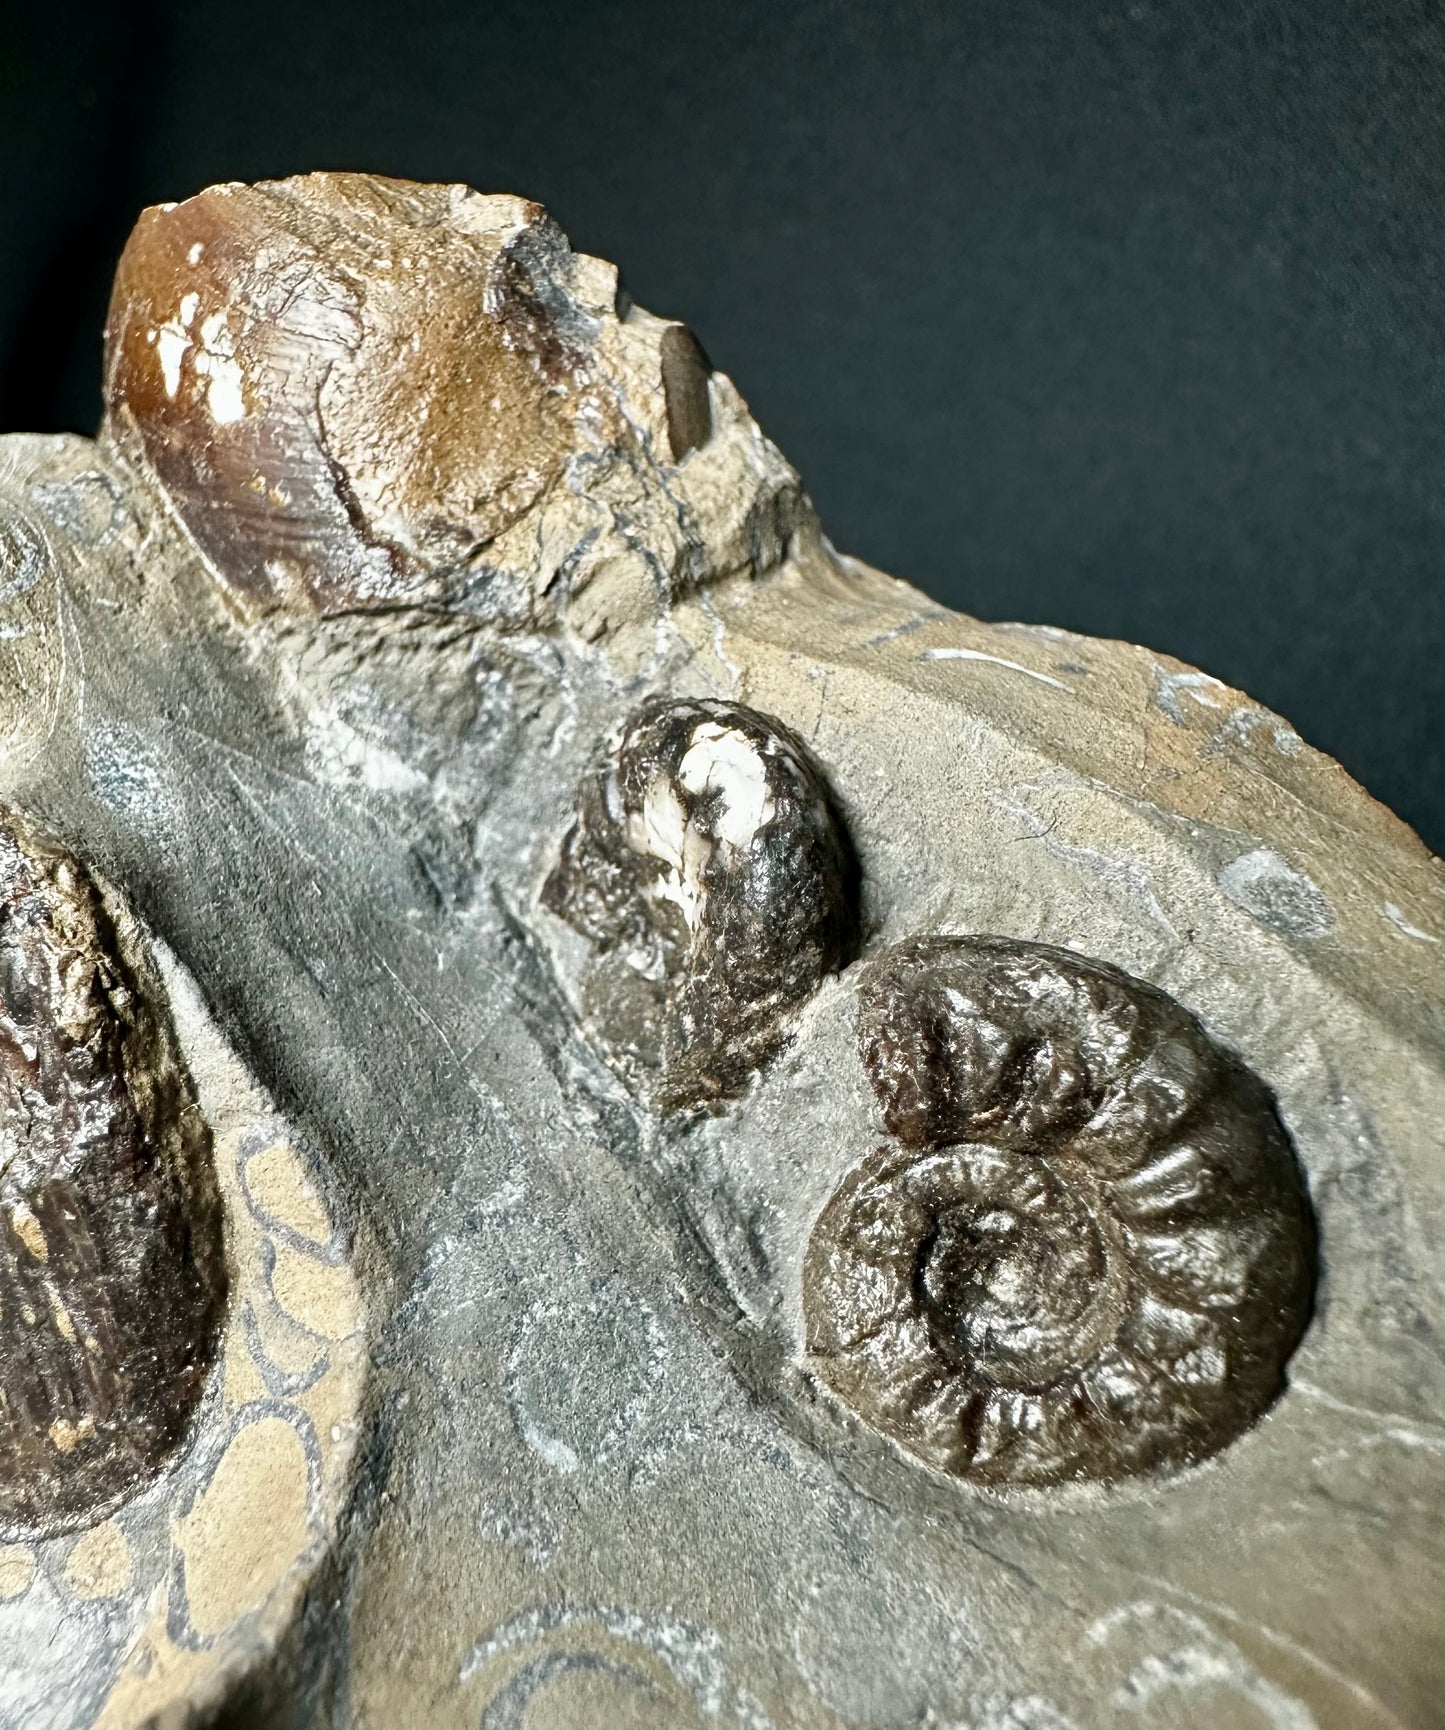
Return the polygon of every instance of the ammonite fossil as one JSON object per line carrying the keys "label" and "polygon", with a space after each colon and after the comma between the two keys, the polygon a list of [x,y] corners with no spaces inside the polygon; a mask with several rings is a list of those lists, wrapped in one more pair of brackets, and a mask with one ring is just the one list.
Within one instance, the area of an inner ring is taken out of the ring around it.
{"label": "ammonite fossil", "polygon": [[176,1046],[159,979],[132,920],[78,862],[0,806],[0,1528],[51,1534],[94,1518],[152,1478],[185,1434],[215,1352],[226,1290],[222,1220],[207,1128]]}
{"label": "ammonite fossil", "polygon": [[847,1174],[815,1224],[804,1265],[807,1345],[822,1376],[865,1420],[932,1466],[984,1486],[1030,1486],[1168,1472],[1210,1456],[1254,1423],[1278,1395],[1310,1312],[1316,1263],[1313,1216],[1299,1167],[1266,1087],[1167,994],[1114,968],[1053,947],[992,938],[935,938],[902,944],[869,966],[861,987],[858,1044],[895,1144],[879,1148]]}
{"label": "ammonite fossil", "polygon": [[633,715],[608,763],[579,789],[579,811],[543,892],[543,902],[612,960],[618,1000],[630,1000],[634,1010],[595,1018],[611,1028],[613,1049],[663,1071],[659,1102],[675,1108],[734,1096],[781,1043],[787,1018],[857,947],[858,868],[845,827],[806,748],[780,721],[733,702],[658,699]]}

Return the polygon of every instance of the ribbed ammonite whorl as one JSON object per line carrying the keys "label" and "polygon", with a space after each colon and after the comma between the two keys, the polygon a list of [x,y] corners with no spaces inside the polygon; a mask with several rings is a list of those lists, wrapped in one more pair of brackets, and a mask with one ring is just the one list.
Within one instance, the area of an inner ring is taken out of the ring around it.
{"label": "ribbed ammonite whorl", "polygon": [[226,1288],[221,1209],[207,1130],[175,1042],[160,981],[131,919],[79,863],[0,805],[0,1529],[51,1534],[94,1519],[153,1477],[185,1434],[215,1352]]}
{"label": "ribbed ammonite whorl", "polygon": [[611,758],[579,790],[578,814],[543,890],[543,902],[618,964],[614,1007],[595,1015],[615,1049],[629,1044],[638,1064],[662,1068],[659,1102],[668,1108],[704,1104],[735,1095],[782,1042],[785,1018],[855,952],[858,928],[858,867],[844,825],[804,744],[780,721],[734,702],[656,699],[632,715]]}
{"label": "ribbed ammonite whorl", "polygon": [[1283,1389],[1285,1365],[1308,1323],[1315,1275],[1315,1227],[1302,1175],[1266,1087],[1167,994],[1114,968],[1053,947],[989,938],[931,938],[899,945],[868,967],[860,989],[859,1050],[896,1144],[879,1149],[847,1174],[815,1224],[804,1265],[807,1346],[826,1381],[867,1421],[932,1466],[978,1484],[1031,1486],[1169,1472],[1215,1453],[1255,1422]]}

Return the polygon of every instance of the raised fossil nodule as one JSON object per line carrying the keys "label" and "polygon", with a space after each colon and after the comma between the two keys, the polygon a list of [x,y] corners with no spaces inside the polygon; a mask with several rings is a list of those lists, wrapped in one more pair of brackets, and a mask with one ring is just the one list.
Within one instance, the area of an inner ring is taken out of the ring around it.
{"label": "raised fossil nodule", "polygon": [[805,746],[780,721],[734,702],[657,698],[632,715],[606,765],[581,785],[578,814],[543,890],[543,903],[591,941],[602,957],[591,987],[593,1018],[621,1065],[640,1081],[661,1070],[658,1104],[671,1109],[708,1104],[737,1095],[785,1038],[785,1019],[854,954],[858,938],[858,867],[846,829]]}
{"label": "raised fossil nodule", "polygon": [[[577,253],[541,207],[529,200],[354,174],[322,174],[248,186],[227,184],[143,213],[121,256],[105,333],[106,434],[153,477],[244,615],[445,604],[499,623],[535,620],[540,601],[519,573],[530,570],[550,496],[579,458],[603,492],[618,461],[629,478],[683,458],[712,436],[711,365],[690,330],[634,310],[619,318],[616,270]],[[660,423],[644,436],[624,393],[642,377],[656,384]],[[587,580],[572,566],[560,587]]]}
{"label": "raised fossil nodule", "polygon": [[132,920],[76,860],[0,805],[0,1528],[47,1535],[89,1523],[154,1477],[186,1433],[214,1356],[227,1287],[221,1212],[208,1131],[175,1043],[162,987]]}
{"label": "raised fossil nodule", "polygon": [[815,1222],[804,1265],[807,1346],[824,1379],[868,1422],[930,1465],[981,1486],[1038,1486],[1167,1472],[1207,1458],[1249,1428],[1276,1398],[1311,1311],[1316,1256],[1313,1214],[1293,1152],[1265,1086],[1167,994],[1111,967],[1057,948],[996,938],[934,937],[901,944],[870,964],[861,987],[858,1045],[894,1144],[877,1149],[848,1173]]}

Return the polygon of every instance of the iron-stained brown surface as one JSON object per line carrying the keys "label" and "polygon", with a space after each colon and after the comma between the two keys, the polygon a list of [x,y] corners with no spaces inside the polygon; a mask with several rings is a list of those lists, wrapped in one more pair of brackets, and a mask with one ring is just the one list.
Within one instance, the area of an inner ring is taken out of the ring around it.
{"label": "iron-stained brown surface", "polygon": [[105,396],[110,428],[123,441],[132,430],[184,522],[224,580],[249,607],[310,603],[328,609],[419,600],[436,594],[436,579],[487,544],[554,486],[568,453],[605,433],[615,417],[588,370],[597,323],[568,291],[577,260],[536,203],[356,174],[319,174],[278,182],[214,187],[181,204],[147,209],[131,236],[118,268],[106,336]]}
{"label": "iron-stained brown surface", "polygon": [[207,1131],[177,1053],[153,969],[83,866],[0,807],[0,1528],[50,1533],[87,1521],[152,1479],[185,1434],[212,1360],[226,1287],[219,1205]]}
{"label": "iron-stained brown surface", "polygon": [[711,363],[694,333],[684,325],[674,325],[664,332],[660,345],[661,377],[664,392],[669,443],[673,461],[678,462],[690,451],[705,444],[711,433],[711,416],[708,383],[712,370]]}
{"label": "iron-stained brown surface", "polygon": [[543,891],[543,904],[587,937],[604,959],[591,981],[592,1010],[615,1058],[640,1080],[650,1067],[664,1072],[658,1103],[673,1109],[713,1104],[736,1095],[786,1040],[788,1019],[830,974],[850,961],[858,942],[858,864],[845,826],[811,753],[783,723],[738,703],[663,700],[644,705],[630,720],[611,760],[579,789],[579,810]]}

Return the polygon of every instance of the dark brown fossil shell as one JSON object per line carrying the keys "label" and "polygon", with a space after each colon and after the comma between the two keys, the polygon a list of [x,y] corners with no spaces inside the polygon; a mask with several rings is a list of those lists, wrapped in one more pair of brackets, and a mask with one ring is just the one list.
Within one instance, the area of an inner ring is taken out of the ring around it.
{"label": "dark brown fossil shell", "polygon": [[175,1044],[161,983],[132,920],[78,862],[0,805],[0,1528],[49,1535],[93,1520],[154,1477],[186,1433],[214,1356],[226,1292],[222,1215],[208,1131]]}
{"label": "dark brown fossil shell", "polygon": [[608,963],[602,981],[612,1000],[593,1014],[610,1046],[637,1073],[660,1066],[659,1103],[668,1108],[702,1105],[736,1095],[784,1040],[788,1015],[854,954],[858,937],[858,868],[846,829],[806,748],[780,721],[741,705],[725,701],[657,699],[632,716],[610,761],[579,790],[579,813],[543,890],[543,903],[590,939]]}
{"label": "dark brown fossil shell", "polygon": [[1051,947],[990,938],[931,938],[900,945],[869,966],[861,987],[858,1043],[895,1145],[880,1148],[847,1174],[816,1222],[806,1256],[804,1296],[808,1347],[824,1379],[868,1422],[934,1467],[979,1484],[1032,1486],[1168,1472],[1210,1456],[1251,1426],[1277,1397],[1311,1311],[1316,1261],[1315,1227],[1302,1175],[1266,1087],[1167,994],[1112,967]]}

